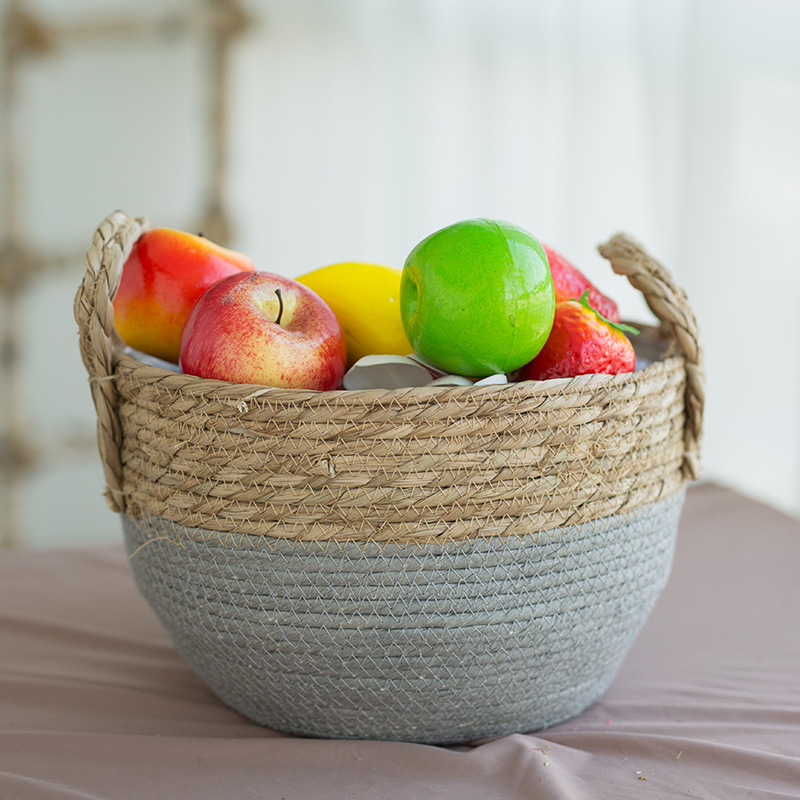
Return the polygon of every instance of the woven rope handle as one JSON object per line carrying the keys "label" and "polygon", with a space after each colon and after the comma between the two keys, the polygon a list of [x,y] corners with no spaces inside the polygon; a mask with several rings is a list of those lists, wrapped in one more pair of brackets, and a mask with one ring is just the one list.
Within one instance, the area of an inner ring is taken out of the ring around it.
{"label": "woven rope handle", "polygon": [[135,243],[147,225],[145,220],[132,218],[118,210],[106,218],[98,228],[84,260],[85,274],[74,301],[74,314],[78,325],[81,357],[88,373],[92,395],[97,414],[98,445],[105,473],[107,502],[113,511],[125,511],[125,496],[122,490],[121,432],[117,408],[117,394],[113,377],[114,361],[114,342],[118,340],[114,327],[112,301],[120,282],[122,267]]}
{"label": "woven rope handle", "polygon": [[624,234],[617,234],[606,243],[598,247],[600,254],[609,261],[615,273],[626,276],[632,286],[642,293],[649,307],[655,315],[672,333],[684,357],[686,365],[686,422],[684,434],[684,445],[683,476],[689,479],[698,479],[700,475],[700,445],[705,394],[704,383],[704,362],[697,324],[685,293],[674,281],[666,269],[648,254],[640,245]]}

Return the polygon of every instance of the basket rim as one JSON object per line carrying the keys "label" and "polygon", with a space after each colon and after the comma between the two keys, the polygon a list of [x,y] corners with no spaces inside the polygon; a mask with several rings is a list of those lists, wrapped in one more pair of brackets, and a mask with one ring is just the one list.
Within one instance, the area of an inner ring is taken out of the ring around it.
{"label": "basket rim", "polygon": [[635,395],[639,382],[678,371],[684,373],[684,442],[681,472],[684,479],[700,478],[700,445],[704,399],[704,360],[696,320],[684,291],[673,279],[670,273],[629,236],[619,233],[597,248],[616,273],[624,276],[640,292],[661,326],[661,337],[671,348],[663,357],[633,372],[614,375],[595,374],[543,381],[526,381],[497,385],[442,387],[414,387],[390,390],[336,390],[320,392],[214,381],[147,365],[124,353],[114,325],[113,303],[124,264],[139,237],[149,228],[149,221],[117,211],[108,216],[96,230],[85,259],[86,272],[74,299],[74,314],[78,325],[81,356],[86,368],[98,419],[98,446],[105,473],[109,506],[116,512],[126,509],[126,494],[123,486],[122,431],[120,416],[120,389],[128,376],[187,398],[207,398],[246,414],[252,400],[268,409],[276,405],[368,410],[379,403],[395,408],[433,405],[445,400],[457,407],[461,401],[465,417],[470,408],[479,408],[483,398],[489,404],[483,416],[493,413],[491,407],[518,404],[536,412],[552,398],[563,398],[566,404],[603,403],[603,393],[630,389]]}
{"label": "basket rim", "polygon": [[671,371],[684,365],[685,357],[681,355],[666,356],[632,372],[613,374],[598,373],[558,379],[517,381],[502,384],[412,387],[392,389],[342,389],[322,391],[274,387],[258,384],[235,383],[175,372],[161,367],[145,364],[128,353],[120,353],[116,360],[114,374],[116,379],[120,367],[128,374],[151,377],[155,380],[164,381],[177,391],[187,391],[192,394],[206,393],[215,397],[247,402],[263,399],[284,402],[322,403],[327,406],[341,406],[362,405],[374,402],[390,403],[413,402],[418,404],[449,399],[455,400],[506,397],[512,402],[520,396],[528,398],[539,396],[545,399],[555,395],[586,391],[596,393],[606,389],[616,388],[663,371]]}

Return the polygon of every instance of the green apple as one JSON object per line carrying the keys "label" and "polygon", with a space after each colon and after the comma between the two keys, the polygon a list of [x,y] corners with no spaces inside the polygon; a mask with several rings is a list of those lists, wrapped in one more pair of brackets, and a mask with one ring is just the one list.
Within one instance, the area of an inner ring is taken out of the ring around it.
{"label": "green apple", "polygon": [[410,344],[419,355],[447,372],[473,377],[512,372],[534,358],[545,344],[553,323],[555,308],[554,288],[546,253],[537,239],[521,228],[506,222],[487,219],[473,219],[459,222],[433,233],[418,244],[410,253],[403,267],[400,288],[401,318]]}

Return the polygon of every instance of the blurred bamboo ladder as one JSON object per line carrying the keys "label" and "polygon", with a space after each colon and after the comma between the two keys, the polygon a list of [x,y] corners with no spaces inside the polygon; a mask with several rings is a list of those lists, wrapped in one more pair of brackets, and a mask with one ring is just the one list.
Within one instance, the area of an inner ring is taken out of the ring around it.
{"label": "blurred bamboo ladder", "polygon": [[[21,164],[23,133],[20,128],[20,72],[28,60],[55,56],[65,45],[80,45],[110,38],[140,38],[146,40],[192,33],[207,37],[208,70],[208,133],[212,155],[201,219],[188,227],[196,228],[222,244],[229,240],[230,228],[225,199],[228,145],[227,136],[229,65],[231,48],[253,22],[238,0],[204,0],[202,7],[149,18],[140,14],[125,17],[50,23],[26,7],[24,0],[5,0],[0,26],[2,38],[2,85],[0,89],[0,170],[3,176],[0,228],[0,550],[23,545],[20,518],[20,498],[26,478],[44,463],[45,454],[31,432],[37,428],[25,419],[25,391],[23,375],[22,320],[21,306],[26,289],[55,271],[80,267],[82,254],[40,252],[23,230],[21,210],[24,197],[24,176]],[[69,452],[95,446],[94,434],[87,433],[86,441],[62,442]]]}

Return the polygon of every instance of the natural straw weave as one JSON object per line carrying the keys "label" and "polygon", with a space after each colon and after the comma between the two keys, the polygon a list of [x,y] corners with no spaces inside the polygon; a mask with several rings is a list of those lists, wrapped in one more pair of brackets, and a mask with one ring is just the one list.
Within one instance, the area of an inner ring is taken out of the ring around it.
{"label": "natural straw weave", "polygon": [[98,415],[99,439],[111,508],[136,518],[146,512],[181,524],[221,531],[308,540],[429,541],[531,533],[630,510],[675,492],[687,478],[696,478],[703,399],[702,363],[696,324],[685,297],[662,268],[629,239],[617,235],[599,251],[642,292],[676,348],[675,355],[629,375],[600,375],[498,386],[319,392],[288,390],[207,380],[148,367],[119,351],[110,301],[118,285],[123,262],[146,224],[117,212],[102,223],[87,254],[85,278],[75,303],[83,359],[89,374]]}
{"label": "natural straw weave", "polygon": [[599,250],[642,294],[662,326],[645,330],[636,344],[655,346],[656,361],[633,373],[492,386],[325,392],[297,391],[208,380],[147,366],[125,354],[114,330],[112,304],[123,263],[147,223],[117,212],[100,224],[87,255],[85,277],[74,302],[81,349],[98,415],[99,445],[112,509],[121,512],[137,584],[190,664],[223,700],[260,723],[306,735],[396,738],[417,741],[454,741],[544,726],[578,713],[604,691],[667,578],[685,481],[698,477],[703,400],[702,354],[695,320],[685,295],[666,271],[629,238],[618,234]]}

